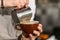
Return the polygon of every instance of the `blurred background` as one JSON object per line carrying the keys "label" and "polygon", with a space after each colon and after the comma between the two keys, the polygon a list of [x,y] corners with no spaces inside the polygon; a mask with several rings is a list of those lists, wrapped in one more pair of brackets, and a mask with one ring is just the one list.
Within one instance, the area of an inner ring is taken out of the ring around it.
{"label": "blurred background", "polygon": [[38,20],[43,26],[43,31],[39,37],[42,39],[40,40],[60,40],[60,0],[36,0],[36,6],[37,4],[36,8],[36,12],[35,19],[33,20]]}

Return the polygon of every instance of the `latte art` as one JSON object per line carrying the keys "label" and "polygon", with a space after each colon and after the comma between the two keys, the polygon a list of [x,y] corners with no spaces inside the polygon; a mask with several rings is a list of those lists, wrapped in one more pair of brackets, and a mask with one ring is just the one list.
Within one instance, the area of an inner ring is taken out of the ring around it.
{"label": "latte art", "polygon": [[40,22],[37,21],[23,21],[25,22],[20,22],[20,24],[36,24]]}

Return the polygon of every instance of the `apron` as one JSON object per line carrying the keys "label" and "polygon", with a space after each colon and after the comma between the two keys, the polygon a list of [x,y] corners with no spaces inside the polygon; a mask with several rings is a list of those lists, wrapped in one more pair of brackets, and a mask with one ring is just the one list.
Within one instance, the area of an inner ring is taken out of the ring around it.
{"label": "apron", "polygon": [[14,28],[14,23],[13,23],[11,15],[8,14],[8,12],[11,13],[9,9],[4,9],[3,12],[1,8],[0,11],[4,13],[4,14],[3,16],[0,12],[0,39],[4,38],[5,39],[9,39],[16,38],[16,30]]}

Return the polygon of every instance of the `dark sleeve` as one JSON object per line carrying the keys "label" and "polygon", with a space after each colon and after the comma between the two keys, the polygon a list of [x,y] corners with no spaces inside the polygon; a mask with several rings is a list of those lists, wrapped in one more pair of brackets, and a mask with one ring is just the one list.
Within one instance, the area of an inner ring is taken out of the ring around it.
{"label": "dark sleeve", "polygon": [[22,35],[21,34],[18,38],[18,40],[21,40]]}

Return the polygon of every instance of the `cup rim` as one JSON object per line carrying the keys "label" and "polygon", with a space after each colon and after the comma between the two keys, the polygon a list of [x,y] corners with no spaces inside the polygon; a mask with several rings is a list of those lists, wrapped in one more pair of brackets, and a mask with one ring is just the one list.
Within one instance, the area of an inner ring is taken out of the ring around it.
{"label": "cup rim", "polygon": [[21,24],[38,24],[40,22],[38,21],[29,21],[31,22],[20,23]]}

